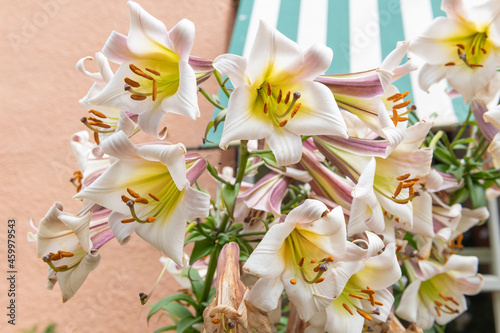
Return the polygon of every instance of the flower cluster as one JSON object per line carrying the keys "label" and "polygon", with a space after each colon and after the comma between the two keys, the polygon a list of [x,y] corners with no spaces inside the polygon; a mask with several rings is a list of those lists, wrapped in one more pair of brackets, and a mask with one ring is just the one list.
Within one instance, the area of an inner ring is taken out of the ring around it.
{"label": "flower cluster", "polygon": [[[461,256],[465,232],[488,217],[485,201],[499,194],[499,110],[486,108],[498,79],[497,67],[500,63],[500,8],[496,0],[470,7],[461,1],[444,0],[442,7],[449,17],[437,18],[417,40],[400,42],[378,68],[360,73],[325,75],[333,56],[330,48],[320,44],[304,49],[261,21],[248,59],[227,53],[212,61],[190,55],[195,32],[193,23],[184,19],[170,30],[134,2],[129,2],[131,21],[128,36],[113,31],[102,50],[94,55],[100,72],[90,73],[85,67],[91,56],[78,60],[77,69],[93,81],[89,92],[80,101],[89,114],[80,120],[93,133],[94,143],[86,131],[76,133],[70,142],[80,164],[71,181],[85,207],[75,215],[64,212],[62,204],[56,201],[30,238],[37,242],[37,254],[48,266],[48,288],[59,282],[64,302],[73,296],[100,261],[99,248],[114,238],[123,246],[135,233],[171,259],[162,259],[167,270],[183,283],[180,292],[162,299],[149,313],[166,312],[174,324],[163,329],[183,329],[187,332],[271,332],[288,324],[288,331],[323,332],[355,332],[379,330],[387,320],[397,321],[394,314],[425,329],[448,323],[467,309],[466,296],[480,292],[483,279],[477,270],[478,258]],[[399,91],[393,82],[417,69],[413,61],[402,62],[408,50],[427,61],[419,73],[422,89],[444,78],[467,101],[472,100],[469,116],[454,136],[434,129],[432,119],[418,119],[407,91]],[[219,170],[202,155],[189,152],[183,143],[168,143],[164,117],[169,112],[187,116],[189,122],[199,118],[198,92],[222,111],[207,126],[205,134],[223,123],[220,149],[229,149],[232,142],[239,142],[238,167]],[[227,108],[200,86],[213,76],[229,99]],[[204,191],[197,180],[205,172],[218,182],[216,194]],[[139,130],[157,141],[133,143]],[[148,302],[152,292],[139,294],[142,304]],[[187,243],[193,243],[190,256],[183,251]],[[119,65],[113,73],[109,62]],[[471,136],[464,138],[465,129],[470,129]],[[472,208],[464,205],[469,197]]]}

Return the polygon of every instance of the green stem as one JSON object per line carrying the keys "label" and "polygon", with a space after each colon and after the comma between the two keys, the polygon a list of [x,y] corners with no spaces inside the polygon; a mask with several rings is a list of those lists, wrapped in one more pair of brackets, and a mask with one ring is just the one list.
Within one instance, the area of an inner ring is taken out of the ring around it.
{"label": "green stem", "polygon": [[265,232],[252,232],[254,233],[250,233],[240,234],[236,235],[236,237],[242,237],[251,236],[260,235],[264,235],[267,233]]}
{"label": "green stem", "polygon": [[206,276],[203,288],[201,300],[201,303],[209,301],[208,300],[208,296],[209,296],[212,283],[213,279],[217,266],[218,259],[220,251],[220,247],[219,244],[216,244],[214,250],[215,251],[211,254]]}
{"label": "green stem", "polygon": [[229,220],[229,215],[224,215],[223,219],[219,227],[219,233],[221,233],[225,232],[226,226]]}
{"label": "green stem", "polygon": [[453,147],[457,140],[459,140],[463,134],[466,128],[472,114],[472,110],[470,107],[469,110],[467,117],[465,121],[461,127],[459,131],[453,140],[450,146]]}
{"label": "green stem", "polygon": [[241,140],[240,145],[240,154],[238,166],[238,170],[235,182],[235,185],[242,182],[245,172],[247,161],[249,156],[247,146],[248,140]]}
{"label": "green stem", "polygon": [[215,101],[213,99],[201,86],[198,86],[199,93],[200,91],[204,97],[213,105],[221,110],[225,109],[224,107]]}
{"label": "green stem", "polygon": [[430,147],[433,151],[438,142],[441,138],[443,136],[444,132],[440,130],[432,139],[429,145],[429,149]]}
{"label": "green stem", "polygon": [[214,73],[214,75],[219,85],[224,92],[225,94],[228,98],[230,97],[230,93],[229,92],[225,86],[224,82],[222,82],[222,80],[221,76],[219,72],[215,70]]}

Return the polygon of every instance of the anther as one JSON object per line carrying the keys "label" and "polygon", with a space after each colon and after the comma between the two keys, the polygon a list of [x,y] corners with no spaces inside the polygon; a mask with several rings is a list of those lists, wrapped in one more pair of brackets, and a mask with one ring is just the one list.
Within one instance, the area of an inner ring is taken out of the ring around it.
{"label": "anther", "polygon": [[131,199],[124,195],[122,195],[121,198],[124,203],[129,203],[127,202],[131,200]]}
{"label": "anther", "polygon": [[293,110],[292,109],[291,118],[292,118],[296,115],[300,108],[301,107],[301,103],[297,103]]}
{"label": "anther", "polygon": [[319,260],[315,258],[314,258],[309,262],[311,263],[315,263]]}
{"label": "anther", "polygon": [[161,73],[155,70],[149,68],[145,68],[146,70],[147,71],[157,76],[161,76]]}
{"label": "anther", "polygon": [[151,193],[148,193],[148,194],[152,199],[156,201],[160,201],[160,199],[155,195]]}
{"label": "anther", "polygon": [[139,101],[145,100],[148,97],[144,96],[141,96],[132,94],[131,96],[130,94],[131,99]]}
{"label": "anther", "polygon": [[146,218],[146,222],[151,223],[155,222],[156,218],[154,216],[150,216]]}
{"label": "anther", "polygon": [[272,92],[272,88],[270,83],[268,81],[267,83],[267,95],[270,96],[271,96]]}
{"label": "anther", "polygon": [[326,210],[322,213],[321,218],[325,217],[329,212],[330,214],[330,210],[326,209],[328,210]]}
{"label": "anther", "polygon": [[232,329],[236,327],[236,322],[233,320],[229,320],[226,322],[226,326],[230,329]]}
{"label": "anther", "polygon": [[302,267],[304,263],[305,258],[303,257],[299,260],[298,265],[300,267]]}
{"label": "anther", "polygon": [[459,304],[454,297],[448,297],[448,301],[449,300],[455,304],[455,305],[459,306]]}
{"label": "anther", "polygon": [[148,204],[149,202],[146,198],[140,197],[134,200],[136,201],[134,202],[144,204]]}
{"label": "anther", "polygon": [[471,53],[473,54],[471,55],[475,55],[475,45],[473,45],[472,48]]}
{"label": "anther", "polygon": [[107,124],[105,124],[101,122],[90,122],[89,125],[101,128],[107,128],[105,129],[111,128],[111,126]]}
{"label": "anther", "polygon": [[157,84],[156,80],[153,80],[153,85],[152,100],[155,101],[156,101],[157,95]]}
{"label": "anther", "polygon": [[356,309],[357,313],[367,320],[371,321],[372,319],[372,317],[367,314],[363,312],[358,309]]}
{"label": "anther", "polygon": [[436,307],[434,307],[438,316],[441,317],[441,313],[438,307],[434,306]]}
{"label": "anther", "polygon": [[402,189],[404,184],[403,182],[399,182],[397,187],[394,193],[393,197],[396,198],[400,193]]}
{"label": "anther", "polygon": [[405,174],[396,178],[398,181],[402,181],[405,180],[410,177],[410,175],[412,174],[408,173],[406,174]]}
{"label": "anther", "polygon": [[411,103],[411,100],[408,100],[404,102],[393,106],[393,109],[398,109],[403,108],[407,106]]}
{"label": "anther", "polygon": [[384,304],[383,303],[379,301],[375,301],[375,304],[380,306],[384,306]]}
{"label": "anther", "polygon": [[280,128],[281,127],[287,126],[286,125],[288,121],[289,120],[284,119],[286,120],[281,121],[279,124]]}
{"label": "anther", "polygon": [[133,197],[135,198],[139,198],[140,196],[139,194],[134,191],[131,188],[127,188],[127,192]]}
{"label": "anther", "polygon": [[484,53],[482,54],[487,54],[487,50],[483,48],[481,48],[481,51]]}
{"label": "anther", "polygon": [[483,65],[479,64],[469,64],[470,67],[485,67]]}
{"label": "anther", "polygon": [[211,322],[216,325],[220,323],[222,321],[219,319],[212,319]]}
{"label": "anther", "polygon": [[439,295],[443,300],[448,301],[448,298],[442,294],[440,292]]}
{"label": "anther", "polygon": [[353,293],[349,293],[349,296],[355,298],[363,300],[364,298],[364,297]]}
{"label": "anther", "polygon": [[94,140],[97,145],[100,145],[99,134],[97,131],[94,131]]}
{"label": "anther", "polygon": [[99,119],[92,117],[88,117],[88,120],[98,123],[103,123],[103,121]]}
{"label": "anther", "polygon": [[129,219],[125,219],[121,220],[121,223],[128,223],[135,222],[135,219],[133,218],[127,218]]}
{"label": "anther", "polygon": [[291,279],[290,282],[293,286],[294,285],[297,283],[296,279]]}
{"label": "anther", "polygon": [[329,262],[333,262],[334,260],[335,259],[331,256],[330,256],[324,259],[326,260],[324,261]]}
{"label": "anther", "polygon": [[282,89],[280,89],[276,100],[277,102],[278,105],[281,101],[282,97]]}
{"label": "anther", "polygon": [[126,83],[132,87],[136,88],[140,87],[140,84],[137,82],[127,77],[124,79],[125,83]]}
{"label": "anther", "polygon": [[353,311],[351,310],[347,304],[344,303],[342,304],[346,311],[347,311],[352,315],[354,315]]}
{"label": "anther", "polygon": [[107,116],[100,112],[96,110],[91,109],[91,110],[88,111],[88,112],[93,114],[98,117],[103,118],[107,118]]}
{"label": "anther", "polygon": [[264,115],[265,114],[269,113],[268,112],[268,104],[269,103],[265,102],[263,108]]}
{"label": "anther", "polygon": [[417,183],[413,181],[411,182],[407,182],[403,183],[402,187],[405,188],[409,188],[415,185]]}
{"label": "anther", "polygon": [[319,283],[323,282],[325,278],[321,277],[314,283]]}
{"label": "anther", "polygon": [[458,312],[458,310],[456,309],[451,308],[450,306],[445,304],[444,306],[450,311],[453,312]]}
{"label": "anther", "polygon": [[290,99],[291,93],[292,92],[288,91],[286,96],[284,100],[284,103],[287,104],[288,104],[288,103]]}
{"label": "anther", "polygon": [[460,44],[456,44],[456,46],[463,50],[465,49],[465,46],[463,44],[459,43]]}
{"label": "anther", "polygon": [[440,302],[436,300],[434,302],[436,306],[440,307],[443,306],[443,303]]}
{"label": "anther", "polygon": [[456,65],[455,62],[449,62],[444,65],[445,66],[455,66]]}

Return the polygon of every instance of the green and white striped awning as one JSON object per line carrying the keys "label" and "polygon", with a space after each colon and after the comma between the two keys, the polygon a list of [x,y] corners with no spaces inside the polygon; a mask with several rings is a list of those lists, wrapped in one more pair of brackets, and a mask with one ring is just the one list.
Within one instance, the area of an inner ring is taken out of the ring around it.
{"label": "green and white striped awning", "polygon": [[[431,22],[435,17],[446,15],[440,8],[442,0],[240,0],[229,51],[234,54],[248,56],[260,19],[275,27],[285,35],[305,48],[317,43],[324,44],[333,49],[334,55],[333,60],[327,74],[339,74],[362,71],[378,67],[383,59],[395,48],[398,41],[409,40],[419,35]],[[396,81],[396,86],[402,91],[410,91],[409,97],[417,107],[419,118],[432,117],[436,125],[449,126],[465,119],[468,109],[462,98],[451,99],[446,92],[448,86],[444,81],[431,87],[430,94],[418,88],[418,71]],[[216,133],[209,133],[207,139],[212,142],[218,142],[223,128],[219,128]],[[220,93],[221,103],[227,103],[225,96]]]}

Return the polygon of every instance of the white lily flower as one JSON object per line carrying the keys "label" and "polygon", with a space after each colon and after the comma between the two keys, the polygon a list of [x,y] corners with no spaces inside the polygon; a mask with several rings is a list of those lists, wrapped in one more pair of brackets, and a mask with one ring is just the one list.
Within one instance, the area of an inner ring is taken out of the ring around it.
{"label": "white lily flower", "polygon": [[182,144],[173,145],[153,144],[136,147],[123,132],[118,132],[107,139],[101,144],[104,152],[118,159],[94,182],[74,197],[81,199],[87,199],[113,210],[108,222],[120,243],[135,231],[138,235],[173,259],[179,266],[183,267],[183,243],[186,226],[186,220],[208,216],[210,199],[208,194],[193,189],[190,185],[203,171],[206,166],[206,161],[197,155],[189,155],[185,157],[186,150]]}
{"label": "white lily flower", "polygon": [[344,270],[333,270],[328,268],[334,265],[339,257],[343,256],[346,248],[346,232],[342,209],[338,207],[330,212],[324,204],[316,200],[306,200],[304,203],[290,212],[283,223],[279,223],[271,227],[243,267],[244,271],[260,278],[248,294],[248,301],[264,311],[271,311],[277,308],[279,300],[284,288],[289,299],[295,306],[301,318],[307,322],[315,313],[324,309],[341,293],[349,277]]}
{"label": "white lily flower", "polygon": [[48,270],[48,279],[47,288],[52,289],[57,280],[60,285],[63,302],[68,301],[82,285],[89,273],[98,266],[101,256],[97,250],[114,237],[106,221],[110,211],[106,210],[99,211],[92,216],[90,204],[80,212],[84,216],[79,216],[64,212],[63,204],[57,201],[49,210],[46,215],[40,222],[36,235],[37,247],[37,256],[49,265]]}
{"label": "white lily flower", "polygon": [[394,299],[392,294],[387,288],[398,281],[401,276],[401,271],[396,256],[394,244],[390,244],[379,254],[384,245],[381,239],[374,234],[367,232],[368,241],[358,240],[353,243],[348,243],[348,251],[351,262],[342,263],[346,265],[357,266],[357,272],[351,276],[340,296],[329,306],[323,311],[313,316],[310,321],[311,326],[307,329],[306,333],[318,332],[339,333],[362,332],[365,325],[365,329],[379,322],[385,322],[391,310]]}
{"label": "white lily flower", "polygon": [[489,88],[490,84],[496,85],[495,81],[499,79],[496,68],[500,61],[500,3],[496,0],[482,1],[484,2],[457,0],[443,0],[441,7],[448,17],[437,17],[422,35],[413,41],[409,50],[422,58],[426,63],[419,74],[419,81],[421,88],[427,91],[431,85],[445,78],[451,86],[463,96],[466,104],[474,97],[480,97],[488,101],[498,91]]}
{"label": "white lily flower", "polygon": [[405,266],[410,274],[411,282],[404,291],[399,306],[396,311],[397,316],[411,322],[416,322],[418,326],[427,329],[431,328],[434,322],[440,325],[446,324],[467,310],[467,302],[464,295],[473,295],[480,292],[483,282],[482,276],[477,273],[478,259],[474,257],[467,257],[456,255],[451,255],[445,264],[429,260],[416,263],[416,269],[412,271],[409,264]]}
{"label": "white lily flower", "polygon": [[229,100],[226,118],[220,144],[221,148],[226,149],[229,143],[234,140],[266,139],[275,156],[279,166],[292,164],[299,161],[302,154],[301,135],[338,135],[347,137],[346,127],[333,97],[328,88],[321,84],[313,81],[319,75],[325,72],[332,60],[332,50],[322,45],[315,45],[303,52],[298,45],[261,21],[256,36],[249,59],[230,54],[220,55],[214,62],[214,66],[221,74],[229,76],[235,88]]}
{"label": "white lily flower", "polygon": [[148,13],[135,2],[128,1],[131,18],[129,34],[125,36],[115,32],[111,34],[103,49],[103,53],[112,61],[118,63],[120,67],[112,78],[100,93],[87,101],[91,104],[118,108],[139,115],[138,122],[140,128],[148,134],[156,137],[163,136],[165,129],[158,133],[158,127],[167,112],[188,116],[192,119],[199,117],[200,113],[197,101],[197,75],[189,63],[189,54],[193,45],[195,28],[193,23],[185,19],[179,22],[175,27],[168,31],[163,23]]}

